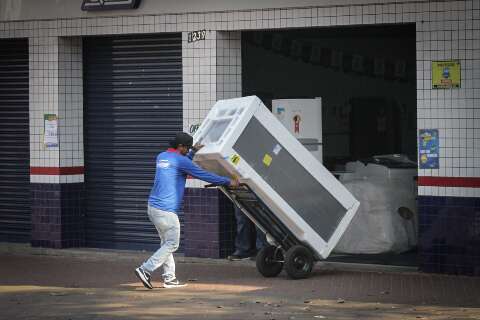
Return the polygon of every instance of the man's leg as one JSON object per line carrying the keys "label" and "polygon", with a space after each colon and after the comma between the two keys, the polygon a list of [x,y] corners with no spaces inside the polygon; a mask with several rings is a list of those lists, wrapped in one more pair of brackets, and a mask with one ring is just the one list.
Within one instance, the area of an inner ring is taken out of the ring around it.
{"label": "man's leg", "polygon": [[228,258],[231,260],[236,260],[247,259],[252,253],[252,234],[254,226],[250,219],[236,206],[234,207],[235,211],[236,225],[235,248],[235,252]]}
{"label": "man's leg", "polygon": [[173,255],[174,254],[170,253],[165,260],[165,261],[163,264],[163,272],[162,277],[165,281],[173,279],[175,279],[175,264],[174,260]]}
{"label": "man's leg", "polygon": [[257,226],[256,229],[256,248],[257,252],[263,248],[264,247],[268,245],[268,241],[267,243],[265,232],[264,234]]}
{"label": "man's leg", "polygon": [[171,279],[175,278],[175,265],[172,253],[178,250],[180,234],[180,226],[178,216],[174,213],[163,211],[149,206],[149,218],[155,226],[161,239],[161,247],[142,265],[142,269],[150,273],[151,273],[164,264],[164,279],[167,278]]}

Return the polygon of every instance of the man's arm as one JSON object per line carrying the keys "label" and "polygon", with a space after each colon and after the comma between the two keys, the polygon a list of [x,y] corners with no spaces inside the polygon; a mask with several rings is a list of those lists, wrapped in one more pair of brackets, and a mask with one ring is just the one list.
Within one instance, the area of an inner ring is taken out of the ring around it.
{"label": "man's arm", "polygon": [[198,179],[217,185],[222,185],[226,186],[233,185],[238,185],[238,182],[226,177],[223,177],[207,171],[201,168],[195,164],[189,159],[185,159],[182,163],[182,168],[181,166],[182,171],[191,176]]}
{"label": "man's arm", "polygon": [[186,158],[187,157],[191,160],[193,160],[194,154],[195,156],[195,151],[192,150],[192,149],[186,154]]}
{"label": "man's arm", "polygon": [[192,160],[196,152],[201,149],[204,145],[201,144],[197,142],[189,151],[186,156],[187,157]]}

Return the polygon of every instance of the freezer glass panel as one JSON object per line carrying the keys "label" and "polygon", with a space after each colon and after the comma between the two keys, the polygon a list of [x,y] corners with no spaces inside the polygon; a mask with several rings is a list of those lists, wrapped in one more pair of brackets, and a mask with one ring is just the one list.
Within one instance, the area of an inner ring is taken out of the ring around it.
{"label": "freezer glass panel", "polygon": [[205,144],[216,143],[220,138],[232,120],[233,119],[224,119],[222,120],[216,120],[211,123],[207,134],[201,142],[201,143]]}
{"label": "freezer glass panel", "polygon": [[252,117],[247,126],[237,140],[233,148],[239,155],[247,163],[287,202],[291,208],[327,242],[335,231],[347,211],[291,154],[284,149],[279,143],[255,117]]}

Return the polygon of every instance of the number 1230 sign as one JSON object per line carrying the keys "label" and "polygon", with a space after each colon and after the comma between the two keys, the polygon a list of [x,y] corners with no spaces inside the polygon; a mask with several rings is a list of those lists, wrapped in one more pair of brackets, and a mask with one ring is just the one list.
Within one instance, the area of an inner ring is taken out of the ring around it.
{"label": "number 1230 sign", "polygon": [[198,31],[193,31],[188,33],[188,42],[194,42],[202,40],[205,40],[206,36],[206,30],[200,30]]}

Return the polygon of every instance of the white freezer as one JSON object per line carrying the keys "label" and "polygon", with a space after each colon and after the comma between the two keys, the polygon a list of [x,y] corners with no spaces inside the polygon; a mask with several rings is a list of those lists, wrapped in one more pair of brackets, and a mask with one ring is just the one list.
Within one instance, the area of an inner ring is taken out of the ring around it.
{"label": "white freezer", "polygon": [[199,142],[205,145],[195,156],[194,161],[204,168],[222,175],[237,176],[262,200],[275,215],[298,239],[313,249],[319,258],[326,259],[349,224],[358,208],[359,203],[347,190],[275,117],[256,96],[245,97],[218,101],[212,108],[194,136],[194,142]]}
{"label": "white freezer", "polygon": [[272,112],[276,117],[288,130],[291,133],[322,163],[323,162],[322,143],[322,101],[320,97],[313,99],[280,99],[272,100]]}

